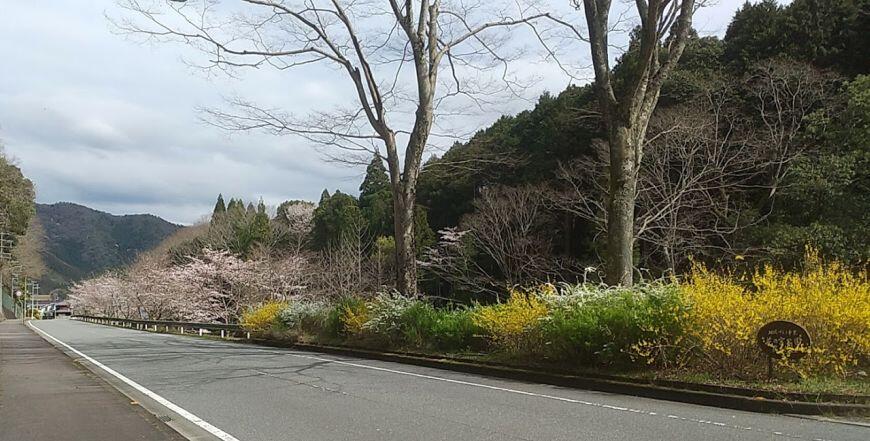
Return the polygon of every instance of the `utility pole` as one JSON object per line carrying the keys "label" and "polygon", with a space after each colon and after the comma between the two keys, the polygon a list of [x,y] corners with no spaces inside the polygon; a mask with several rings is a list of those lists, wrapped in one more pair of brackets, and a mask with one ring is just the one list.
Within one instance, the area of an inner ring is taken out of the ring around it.
{"label": "utility pole", "polygon": [[[6,262],[10,261],[12,258],[11,250],[12,246],[12,240],[9,234],[5,232],[0,232],[0,268],[4,267]],[[2,269],[0,269],[0,313],[3,313],[3,309],[5,308],[5,301]],[[10,296],[13,302],[11,306],[14,315],[15,306],[14,297]],[[14,286],[10,291],[10,295],[14,290]]]}
{"label": "utility pole", "polygon": [[19,296],[20,292],[16,292],[16,288],[18,283],[18,278],[17,274],[13,271],[11,278],[11,294],[13,301],[13,307],[16,318],[20,318],[18,313],[19,305]]}
{"label": "utility pole", "polygon": [[[25,274],[23,277],[23,298],[24,302],[25,314],[27,314],[28,296],[28,282],[27,277]],[[31,317],[32,319],[32,311],[30,311]]]}

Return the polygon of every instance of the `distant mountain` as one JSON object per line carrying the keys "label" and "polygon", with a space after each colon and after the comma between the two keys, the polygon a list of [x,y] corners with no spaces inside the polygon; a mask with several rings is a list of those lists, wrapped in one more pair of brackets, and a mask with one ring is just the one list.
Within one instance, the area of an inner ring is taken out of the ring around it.
{"label": "distant mountain", "polygon": [[44,292],[66,287],[71,282],[131,263],[139,253],[152,249],[181,227],[152,215],[128,215],[116,216],[73,203],[61,202],[49,205],[37,204],[36,209],[38,218],[45,232],[43,257],[47,270],[41,282]]}

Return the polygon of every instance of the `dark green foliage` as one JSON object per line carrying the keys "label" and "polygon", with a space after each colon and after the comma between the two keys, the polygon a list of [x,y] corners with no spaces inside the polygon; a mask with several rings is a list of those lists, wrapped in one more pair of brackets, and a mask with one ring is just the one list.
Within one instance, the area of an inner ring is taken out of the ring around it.
{"label": "dark green foliage", "polygon": [[825,255],[849,262],[860,262],[870,260],[870,76],[859,76],[846,87],[842,102],[829,112],[818,112],[810,117],[810,123],[806,134],[808,150],[796,160],[791,169],[770,223],[754,232],[771,254],[771,258],[790,266],[799,264],[807,244],[817,248]]}
{"label": "dark green foliage", "polygon": [[778,4],[776,0],[764,0],[758,3],[753,4],[747,1],[740,10],[738,10],[728,27],[725,37],[724,59],[738,71],[743,71],[755,62],[781,54],[786,43],[782,34],[784,19],[783,9]]}
{"label": "dark green foliage", "polygon": [[867,31],[870,26],[870,2],[866,0],[795,0],[787,6],[779,6],[775,0],[765,0],[755,4],[747,3],[737,12],[726,33],[724,61],[738,72],[742,72],[756,62],[775,57],[786,57],[811,63],[821,68],[831,68],[849,76],[870,72],[870,35]]}
{"label": "dark green foliage", "polygon": [[212,213],[212,218],[218,217],[226,213],[227,209],[225,205],[224,200],[221,193],[219,195]]}
{"label": "dark green foliage", "polygon": [[541,97],[533,110],[522,112],[515,116],[505,116],[496,121],[492,126],[475,134],[469,142],[455,145],[440,158],[433,158],[427,162],[421,175],[418,193],[420,205],[426,207],[430,224],[434,230],[457,225],[462,216],[472,211],[472,202],[482,187],[497,184],[512,186],[552,181],[556,179],[560,164],[594,152],[592,140],[600,137],[601,130],[595,111],[595,100],[591,88],[571,86],[556,97],[546,93]]}
{"label": "dark green foliage", "polygon": [[870,0],[794,0],[784,11],[784,31],[781,38],[785,39],[788,45],[786,53],[793,58],[809,61],[820,67],[835,69],[847,75],[870,73],[870,6]]}
{"label": "dark green foliage", "polygon": [[0,150],[0,231],[17,235],[24,235],[28,227],[30,220],[35,213],[34,199],[35,195],[32,183],[22,173],[20,169],[9,161]]}
{"label": "dark green foliage", "polygon": [[428,220],[427,211],[420,206],[415,206],[415,216],[414,220],[415,224],[415,248],[418,254],[422,253],[426,248],[435,244],[436,240],[436,235],[429,225]]}
{"label": "dark green foliage", "polygon": [[368,230],[367,232],[370,237],[389,236],[393,235],[394,230],[393,221],[393,202],[389,179],[380,154],[376,154],[367,168],[365,177],[360,187],[360,195],[359,204],[362,214],[366,220]]}
{"label": "dark green foliage", "polygon": [[259,243],[265,243],[271,236],[272,232],[271,230],[270,219],[266,211],[265,204],[261,198],[257,206],[257,210],[252,221],[252,228],[254,240]]}
{"label": "dark green foliage", "polygon": [[337,246],[350,241],[359,240],[361,234],[365,228],[365,222],[355,197],[336,191],[331,197],[324,191],[326,198],[322,198],[320,203],[314,212],[314,217],[312,235],[312,245],[315,249],[322,250]]}

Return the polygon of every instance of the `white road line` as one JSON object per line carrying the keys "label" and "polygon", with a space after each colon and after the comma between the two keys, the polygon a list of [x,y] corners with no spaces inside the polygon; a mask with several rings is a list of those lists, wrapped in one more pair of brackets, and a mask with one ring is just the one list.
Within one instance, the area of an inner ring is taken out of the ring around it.
{"label": "white road line", "polygon": [[81,357],[140,392],[179,415],[190,422],[196,425],[222,440],[227,441],[239,441],[238,439],[211,424],[179,406],[121,374],[106,366],[98,361],[54,337],[27,321],[27,326],[51,340],[63,346],[72,352]]}
{"label": "white road line", "polygon": [[[284,354],[306,359],[331,363],[407,376],[468,386],[558,401],[589,406],[623,412],[628,412],[652,416],[661,416],[658,412],[623,407],[574,399],[507,388],[472,382],[386,368],[307,355],[291,351],[268,351],[275,354]],[[700,419],[683,417],[674,415],[666,415],[667,418],[676,419],[688,422],[707,425],[714,427],[727,428],[764,433],[781,437],[796,439],[805,439],[799,436],[777,431],[772,431]],[[819,441],[817,438],[812,441]]]}

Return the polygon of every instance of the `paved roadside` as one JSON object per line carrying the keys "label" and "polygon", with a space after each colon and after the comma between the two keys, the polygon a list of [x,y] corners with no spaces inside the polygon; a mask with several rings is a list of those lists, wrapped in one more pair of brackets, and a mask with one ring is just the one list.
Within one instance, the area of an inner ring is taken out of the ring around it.
{"label": "paved roadside", "polygon": [[782,415],[760,414],[509,380],[382,361],[146,332],[91,324],[70,320],[35,321],[34,326],[57,340],[229,435],[224,440],[261,441],[289,440],[312,441],[451,441],[455,440],[594,441],[662,440],[673,441],[796,441],[867,441],[870,428]]}
{"label": "paved roadside", "polygon": [[0,320],[0,441],[83,440],[97,441],[134,440],[184,440],[175,431],[84,368],[29,329],[19,320]]}

